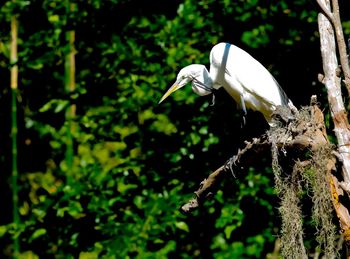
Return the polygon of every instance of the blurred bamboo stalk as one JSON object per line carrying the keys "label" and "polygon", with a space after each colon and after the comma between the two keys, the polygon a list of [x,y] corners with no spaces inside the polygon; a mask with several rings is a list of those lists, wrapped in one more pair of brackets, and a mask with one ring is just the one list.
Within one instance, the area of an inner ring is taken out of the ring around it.
{"label": "blurred bamboo stalk", "polygon": [[[17,134],[18,130],[17,123],[17,97],[18,83],[17,46],[18,23],[15,14],[11,18],[11,33],[10,54],[11,76],[11,127],[12,149],[12,178],[13,216],[13,222],[16,228],[17,228],[20,222],[18,211],[18,178],[17,155],[18,150],[17,143]],[[14,253],[15,257],[18,256],[20,248],[19,247],[19,238],[14,234],[13,241],[14,249]]]}
{"label": "blurred bamboo stalk", "polygon": [[[74,47],[75,39],[75,31],[70,28],[71,24],[70,18],[70,14],[74,9],[74,4],[67,0],[66,1],[66,11],[67,27],[66,38],[67,46],[66,44],[65,63],[65,89],[68,95],[74,91],[75,91],[75,45]],[[66,113],[66,122],[68,123],[67,130],[67,135],[66,152],[65,157],[68,169],[68,183],[71,178],[71,172],[73,165],[74,151],[73,134],[75,130],[75,127],[73,119],[76,113],[76,105],[72,104],[67,107]]]}

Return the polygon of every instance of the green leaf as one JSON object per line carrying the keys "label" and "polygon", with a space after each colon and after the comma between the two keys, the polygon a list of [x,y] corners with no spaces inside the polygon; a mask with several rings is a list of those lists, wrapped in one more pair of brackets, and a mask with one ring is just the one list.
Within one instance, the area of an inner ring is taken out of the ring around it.
{"label": "green leaf", "polygon": [[67,206],[67,211],[69,215],[76,219],[84,216],[84,214],[82,214],[83,210],[82,206],[81,206],[80,202],[76,201],[70,201],[69,204],[68,208]]}
{"label": "green leaf", "polygon": [[232,231],[234,231],[236,229],[236,225],[229,225],[231,226],[226,226],[224,230],[224,232],[227,240],[228,239],[229,239],[231,235]]}
{"label": "green leaf", "polygon": [[176,222],[175,224],[177,228],[182,230],[186,232],[189,232],[189,228],[187,224],[185,222],[181,221],[180,222]]}
{"label": "green leaf", "polygon": [[119,182],[118,185],[118,191],[123,194],[124,192],[125,194],[128,190],[137,188],[138,186],[135,184],[124,184],[123,182]]}
{"label": "green leaf", "polygon": [[4,236],[5,235],[7,231],[7,227],[3,225],[1,226],[0,227],[0,237]]}
{"label": "green leaf", "polygon": [[21,252],[23,253],[19,254],[18,259],[39,259],[39,256],[37,255],[32,251],[24,251],[26,252]]}
{"label": "green leaf", "polygon": [[69,101],[65,100],[60,100],[62,101],[58,101],[57,104],[57,105],[54,110],[55,113],[58,113],[63,110],[69,105]]}
{"label": "green leaf", "polygon": [[3,53],[6,58],[9,58],[9,49],[8,45],[5,45],[1,40],[0,43],[0,53]]}
{"label": "green leaf", "polygon": [[69,101],[67,100],[55,99],[53,99],[51,100],[39,109],[40,112],[44,112],[48,111],[52,109],[54,109],[54,112],[57,113],[61,111],[66,108],[69,104]]}
{"label": "green leaf", "polygon": [[48,18],[48,19],[51,23],[55,23],[59,22],[59,15],[55,15],[57,14],[53,15],[50,15]]}
{"label": "green leaf", "polygon": [[99,253],[95,252],[80,252],[79,257],[79,259],[95,259],[99,258]]}
{"label": "green leaf", "polygon": [[41,236],[46,234],[47,233],[46,229],[42,228],[38,229],[32,234],[32,235],[29,240],[30,240],[30,242],[40,237]]}

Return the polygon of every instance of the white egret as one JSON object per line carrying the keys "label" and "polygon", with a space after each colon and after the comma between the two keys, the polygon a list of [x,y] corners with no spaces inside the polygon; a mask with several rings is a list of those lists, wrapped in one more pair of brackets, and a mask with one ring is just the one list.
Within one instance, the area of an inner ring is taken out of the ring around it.
{"label": "white egret", "polygon": [[198,64],[193,64],[182,68],[177,76],[176,81],[164,95],[159,102],[160,103],[172,93],[179,89],[191,81],[193,91],[199,95],[202,96],[212,93],[213,89],[218,89],[222,87],[226,90],[241,107],[246,114],[246,108],[261,112],[264,116],[267,122],[271,125],[271,115],[277,106],[285,106],[290,108],[291,110],[296,111],[296,109],[285,93],[274,78],[266,68],[249,54],[245,51],[234,45],[227,43],[219,43],[213,47],[210,53],[210,68],[209,73],[204,65]]}

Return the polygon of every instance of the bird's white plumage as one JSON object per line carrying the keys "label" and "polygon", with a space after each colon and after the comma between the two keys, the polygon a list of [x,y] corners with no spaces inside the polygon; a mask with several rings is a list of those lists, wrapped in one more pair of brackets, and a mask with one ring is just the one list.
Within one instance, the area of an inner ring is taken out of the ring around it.
{"label": "bird's white plumage", "polygon": [[280,87],[277,82],[267,69],[249,54],[238,47],[227,43],[219,43],[213,47],[210,53],[210,71],[208,72],[204,65],[195,64],[187,66],[180,71],[175,83],[162,98],[160,102],[162,101],[173,92],[184,86],[188,82],[192,81],[192,87],[195,92],[200,95],[205,95],[210,93],[213,88],[217,89],[223,87],[233,98],[239,105],[262,113],[269,124],[270,122],[272,113],[278,105],[287,106],[295,110],[295,108],[284,92]]}
{"label": "bird's white plumage", "polygon": [[179,81],[179,85],[186,80],[186,78],[192,81],[192,88],[194,92],[201,96],[205,96],[206,95],[211,94],[211,91],[213,83],[210,75],[205,66],[201,64],[194,64],[187,66],[181,70],[180,71],[177,78],[177,81]]}

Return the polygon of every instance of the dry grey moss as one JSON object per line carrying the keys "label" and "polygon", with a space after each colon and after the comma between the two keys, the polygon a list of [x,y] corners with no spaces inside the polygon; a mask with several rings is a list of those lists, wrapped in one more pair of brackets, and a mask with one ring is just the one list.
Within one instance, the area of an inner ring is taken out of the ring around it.
{"label": "dry grey moss", "polygon": [[306,252],[303,241],[302,214],[299,195],[301,187],[298,181],[295,181],[295,177],[288,177],[286,178],[282,177],[282,169],[278,161],[278,149],[276,143],[272,142],[272,167],[275,179],[275,186],[277,193],[281,200],[279,211],[281,215],[282,222],[281,231],[281,251],[283,258],[291,258],[300,259],[307,258]]}
{"label": "dry grey moss", "polygon": [[283,215],[281,235],[281,242],[282,256],[285,258],[293,258],[297,259],[302,258],[307,258],[306,251],[303,242],[302,214],[300,206],[300,200],[298,196],[298,193],[294,190],[294,186],[286,187],[285,193],[281,196],[281,205],[279,209],[281,215]]}
{"label": "dry grey moss", "polygon": [[317,149],[312,155],[312,162],[307,174],[303,174],[307,182],[311,185],[313,206],[312,211],[312,216],[317,230],[316,237],[320,248],[324,253],[325,258],[335,258],[337,254],[336,247],[336,228],[332,221],[333,210],[333,206],[329,189],[329,180],[327,180],[327,162],[331,154],[331,146],[324,146]]}
{"label": "dry grey moss", "polygon": [[307,126],[312,129],[312,127],[317,128],[316,122],[313,121],[311,114],[311,107],[304,107],[299,112],[291,123],[284,125],[277,120],[275,126],[270,129],[268,133],[269,139],[272,144],[272,167],[274,174],[276,191],[281,200],[279,211],[282,219],[281,234],[281,253],[284,258],[307,258],[307,253],[303,241],[303,218],[300,198],[304,189],[310,194],[313,205],[312,212],[312,218],[317,232],[316,239],[319,245],[318,250],[320,250],[325,258],[335,258],[337,254],[336,247],[336,228],[332,221],[333,213],[333,207],[327,179],[327,162],[331,156],[332,147],[328,144],[324,146],[320,146],[317,150],[311,152],[304,162],[295,161],[293,168],[289,174],[283,174],[283,170],[279,161],[279,157],[280,151],[284,152],[284,145],[293,139],[292,133],[298,126],[301,122],[307,122]]}

